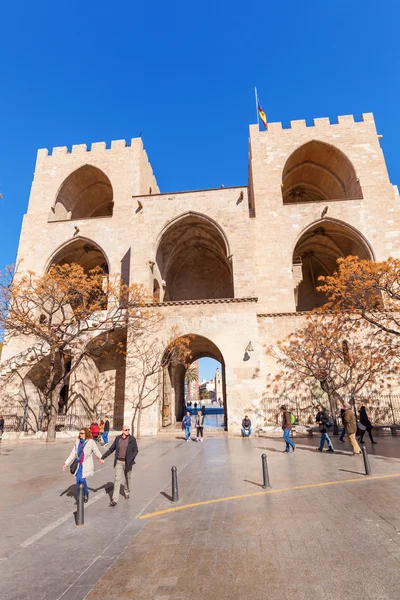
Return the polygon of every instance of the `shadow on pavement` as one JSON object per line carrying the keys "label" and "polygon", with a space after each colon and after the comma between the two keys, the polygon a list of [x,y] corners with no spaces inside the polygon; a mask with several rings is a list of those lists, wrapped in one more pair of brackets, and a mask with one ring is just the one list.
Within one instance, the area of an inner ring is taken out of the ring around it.
{"label": "shadow on pavement", "polygon": [[365,477],[365,473],[351,470],[343,469],[338,469],[339,471],[351,473],[355,474],[364,475]]}
{"label": "shadow on pavement", "polygon": [[172,502],[172,496],[171,496],[165,492],[163,491],[161,491],[160,494],[164,496],[169,502]]}
{"label": "shadow on pavement", "polygon": [[261,483],[257,483],[246,479],[244,480],[243,481],[262,488],[262,484]]}

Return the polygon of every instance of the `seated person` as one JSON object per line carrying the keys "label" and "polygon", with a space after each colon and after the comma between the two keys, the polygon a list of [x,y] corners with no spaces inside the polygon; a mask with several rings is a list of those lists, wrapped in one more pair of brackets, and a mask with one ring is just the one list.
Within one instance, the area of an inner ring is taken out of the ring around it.
{"label": "seated person", "polygon": [[242,422],[242,429],[241,427],[242,434],[244,437],[248,437],[250,436],[252,431],[251,428],[251,421],[248,417],[247,415],[246,415]]}

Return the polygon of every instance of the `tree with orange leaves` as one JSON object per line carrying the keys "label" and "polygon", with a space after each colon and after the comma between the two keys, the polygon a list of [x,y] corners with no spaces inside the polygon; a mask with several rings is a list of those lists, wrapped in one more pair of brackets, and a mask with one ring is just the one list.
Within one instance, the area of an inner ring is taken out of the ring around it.
{"label": "tree with orange leaves", "polygon": [[321,284],[318,289],[326,294],[328,301],[319,311],[345,314],[354,320],[361,320],[380,330],[383,334],[387,335],[387,342],[392,343],[400,333],[400,259],[390,258],[386,261],[376,262],[361,260],[357,257],[350,256],[338,260],[338,269],[332,276],[320,277]]}
{"label": "tree with orange leaves", "polygon": [[[59,399],[62,388],[87,355],[97,356],[110,341],[109,334],[128,324],[131,337],[140,336],[145,329],[149,312],[143,308],[146,301],[144,289],[136,285],[127,287],[118,279],[111,280],[99,267],[86,274],[79,264],[52,265],[45,275],[37,276],[33,273],[11,268],[0,274],[0,330],[5,331],[5,344],[14,338],[28,339],[32,345],[29,351],[30,365],[42,364],[43,368],[45,408],[48,420],[47,441],[54,442]],[[73,360],[70,369],[67,365],[71,356]]]}
{"label": "tree with orange leaves", "polygon": [[386,379],[398,372],[396,348],[388,344],[380,332],[369,325],[354,321],[340,314],[327,314],[315,312],[310,314],[304,325],[275,346],[268,349],[268,353],[274,357],[282,369],[273,380],[274,391],[283,393],[311,389],[317,380],[322,389],[328,395],[331,413],[334,419],[340,404],[346,396],[354,396],[366,388],[370,391],[383,385]]}
{"label": "tree with orange leaves", "polygon": [[162,334],[163,317],[155,312],[146,319],[146,325],[141,334],[131,336],[128,332],[128,339],[127,350],[131,359],[132,367],[127,378],[127,383],[132,391],[132,400],[133,410],[131,427],[139,440],[141,433],[141,422],[143,411],[148,409],[160,400],[159,392],[162,388],[160,377],[163,371],[173,365],[181,365],[186,367],[191,357],[190,345],[193,335],[182,336],[177,328],[172,328],[165,342]]}

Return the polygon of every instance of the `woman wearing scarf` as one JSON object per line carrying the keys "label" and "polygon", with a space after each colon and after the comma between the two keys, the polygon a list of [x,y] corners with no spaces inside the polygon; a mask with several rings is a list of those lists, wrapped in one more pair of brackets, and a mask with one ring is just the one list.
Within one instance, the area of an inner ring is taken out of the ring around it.
{"label": "woman wearing scarf", "polygon": [[81,482],[84,486],[84,501],[88,503],[89,493],[86,478],[93,475],[94,469],[93,454],[95,454],[102,465],[104,463],[101,453],[93,439],[90,430],[82,428],[80,430],[78,439],[63,466],[64,472],[68,466],[76,459],[78,464],[77,469],[74,474],[76,478],[76,496],[78,499],[79,485]]}

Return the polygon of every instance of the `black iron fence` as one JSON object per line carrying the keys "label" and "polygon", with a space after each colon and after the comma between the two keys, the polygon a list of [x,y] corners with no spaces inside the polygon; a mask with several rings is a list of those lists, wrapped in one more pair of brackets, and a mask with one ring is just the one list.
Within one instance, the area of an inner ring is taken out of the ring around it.
{"label": "black iron fence", "polygon": [[[265,419],[267,425],[275,425],[279,423],[281,418],[280,410],[280,406],[285,404],[290,411],[295,415],[299,424],[304,425],[310,425],[315,423],[316,407],[320,402],[330,410],[326,400],[321,400],[314,397],[302,397],[291,396],[291,397],[263,398],[263,407]],[[356,397],[355,402],[357,411],[363,405],[365,406],[370,420],[374,425],[391,425],[400,424],[400,395],[384,395],[380,396]]]}

